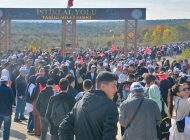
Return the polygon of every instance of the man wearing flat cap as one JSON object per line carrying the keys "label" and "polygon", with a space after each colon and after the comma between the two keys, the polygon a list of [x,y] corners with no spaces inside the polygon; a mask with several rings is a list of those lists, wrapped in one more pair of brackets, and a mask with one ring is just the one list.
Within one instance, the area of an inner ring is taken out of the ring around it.
{"label": "man wearing flat cap", "polygon": [[15,117],[14,121],[17,122],[21,122],[21,120],[26,120],[26,118],[24,116],[24,112],[26,104],[25,97],[25,92],[27,87],[27,83],[25,78],[27,74],[28,69],[25,67],[21,67],[19,71],[20,73],[20,74],[16,79],[16,91],[17,101],[16,108]]}
{"label": "man wearing flat cap", "polygon": [[126,140],[157,140],[157,131],[156,126],[160,124],[161,118],[161,114],[157,104],[153,101],[149,99],[144,98],[144,88],[139,82],[135,82],[131,85],[130,89],[132,96],[131,98],[126,100],[121,104],[120,109],[119,121],[121,125],[125,128],[125,131],[123,135],[123,139]]}

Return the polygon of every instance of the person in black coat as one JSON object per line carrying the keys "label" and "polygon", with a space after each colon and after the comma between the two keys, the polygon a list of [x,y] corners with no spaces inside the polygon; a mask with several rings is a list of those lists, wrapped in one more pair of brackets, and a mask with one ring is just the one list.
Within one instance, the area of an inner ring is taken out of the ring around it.
{"label": "person in black coat", "polygon": [[96,80],[97,74],[95,71],[96,71],[96,65],[93,64],[91,67],[91,69],[89,73],[88,71],[85,77],[85,79],[90,79],[92,81],[93,85],[93,89],[95,89]]}
{"label": "person in black coat", "polygon": [[116,140],[117,130],[118,115],[118,111],[116,105],[112,100],[114,96],[114,95],[117,91],[117,82],[118,78],[113,74],[109,72],[102,72],[98,75],[97,80],[97,90],[94,90],[84,94],[83,98],[77,102],[72,110],[66,117],[60,125],[59,128],[59,137],[63,140],[72,140],[72,139],[75,134],[75,140]]}
{"label": "person in black coat", "polygon": [[15,64],[15,67],[11,74],[11,80],[12,82],[11,87],[13,91],[14,99],[14,104],[16,107],[16,84],[15,86],[16,82],[15,84],[16,80],[17,76],[18,78],[20,66],[17,64]]}
{"label": "person in black coat", "polygon": [[26,120],[26,118],[24,116],[24,112],[26,104],[25,95],[26,90],[27,86],[27,83],[25,78],[27,74],[27,68],[25,67],[21,67],[19,71],[20,71],[20,75],[16,78],[16,83],[15,81],[16,87],[17,101],[16,108],[15,117],[14,121],[17,122],[21,122],[21,120]]}
{"label": "person in black coat", "polygon": [[[54,106],[56,103],[60,103],[62,104],[66,103],[68,106],[68,110],[64,110],[65,108],[63,107],[61,111],[63,111],[63,110],[67,112],[67,113],[70,112],[74,105],[76,101],[75,101],[74,97],[70,94],[68,93],[69,85],[69,81],[67,79],[63,78],[60,81],[59,85],[60,87],[61,92],[60,93],[56,95],[51,97],[49,101],[47,109],[46,114],[45,116],[48,121],[50,125],[50,133],[52,136],[52,140],[59,140],[58,133],[59,124],[57,127],[54,123],[55,121],[54,119],[53,121],[52,115],[53,117],[54,109],[55,109]],[[64,115],[63,117],[62,115],[63,118],[60,120],[64,119]],[[60,116],[59,113],[58,115]],[[56,121],[58,121],[57,119]]]}
{"label": "person in black coat", "polygon": [[29,79],[28,83],[29,82],[27,86],[26,93],[25,92],[26,96],[26,103],[27,111],[29,115],[28,123],[27,128],[28,129],[27,133],[33,135],[34,131],[33,132],[34,124],[33,109],[32,101],[31,96],[36,86],[35,81],[36,81],[36,77],[35,75],[31,75],[29,78]]}
{"label": "person in black coat", "polygon": [[4,122],[4,127],[3,136],[3,140],[8,140],[10,135],[11,120],[12,112],[12,107],[14,99],[13,97],[13,93],[11,88],[7,86],[8,81],[8,77],[6,76],[2,76],[0,80],[1,81],[0,90],[0,129],[2,126],[3,120]]}
{"label": "person in black coat", "polygon": [[46,140],[47,136],[48,128],[48,122],[45,117],[45,115],[49,101],[50,97],[54,95],[54,92],[53,87],[54,83],[53,80],[49,79],[47,82],[47,84],[45,88],[40,92],[36,102],[36,108],[40,115],[41,132],[41,140]]}
{"label": "person in black coat", "polygon": [[66,76],[66,78],[69,82],[69,86],[68,93],[69,94],[73,96],[75,99],[75,96],[79,93],[78,90],[77,90],[73,87],[75,87],[75,79],[73,75],[70,74]]}
{"label": "person in black coat", "polygon": [[170,82],[168,79],[164,79],[160,81],[160,89],[161,95],[163,99],[167,106],[168,101],[167,97],[168,99],[168,92],[171,87]]}

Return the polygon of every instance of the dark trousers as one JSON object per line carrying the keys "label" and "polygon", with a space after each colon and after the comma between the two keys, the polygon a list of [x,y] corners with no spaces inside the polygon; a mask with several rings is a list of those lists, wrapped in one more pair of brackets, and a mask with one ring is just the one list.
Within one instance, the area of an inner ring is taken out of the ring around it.
{"label": "dark trousers", "polygon": [[16,107],[15,118],[17,119],[22,116],[24,116],[25,106],[26,106],[26,102],[25,98],[21,99],[17,97],[17,102]]}
{"label": "dark trousers", "polygon": [[59,140],[58,132],[59,126],[55,126],[52,124],[51,123],[50,128],[51,140]]}
{"label": "dark trousers", "polygon": [[7,116],[5,116],[1,114],[0,115],[0,130],[2,126],[3,121],[4,123],[3,138],[3,140],[9,140],[10,134],[11,120],[11,115]]}
{"label": "dark trousers", "polygon": [[15,83],[12,83],[11,87],[13,92],[14,98],[14,105],[16,105],[16,92]]}
{"label": "dark trousers", "polygon": [[48,126],[48,122],[45,117],[40,117],[41,131],[41,140],[46,140],[47,138]]}
{"label": "dark trousers", "polygon": [[121,126],[121,136],[123,136],[125,131],[125,128]]}
{"label": "dark trousers", "polygon": [[27,128],[29,131],[33,131],[34,127],[34,121],[33,112],[30,112],[29,114],[29,118]]}
{"label": "dark trousers", "polygon": [[52,135],[51,138],[51,140],[60,140],[58,135]]}

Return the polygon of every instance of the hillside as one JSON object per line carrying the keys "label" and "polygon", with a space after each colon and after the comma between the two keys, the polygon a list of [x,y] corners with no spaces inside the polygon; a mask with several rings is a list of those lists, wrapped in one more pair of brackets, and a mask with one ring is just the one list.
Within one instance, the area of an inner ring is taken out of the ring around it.
{"label": "hillside", "polygon": [[[33,41],[38,42],[38,46],[48,48],[53,46],[60,47],[61,41],[61,23],[27,22],[20,22],[12,21],[12,47],[16,49],[25,47]],[[120,36],[124,33],[124,21],[118,21],[116,22],[83,22],[77,23],[77,37],[79,47],[106,47],[109,42],[114,42],[120,46],[123,46],[123,41]],[[167,28],[170,29],[170,32],[174,32],[179,35],[185,32],[185,36],[181,35],[183,37],[176,38],[175,42],[176,41],[187,40],[190,36],[189,30],[190,28],[190,20],[186,19],[177,20],[161,20],[143,21],[139,21],[138,28],[138,43],[144,43],[142,42],[151,43],[156,42],[152,36],[155,30],[159,30],[158,27],[163,27],[163,29],[160,28],[161,34],[159,34],[162,40],[164,32]],[[149,33],[149,39],[145,40],[145,34]],[[165,42],[161,41],[156,43],[160,44]],[[173,40],[170,39],[170,41],[175,41]],[[114,34],[114,39],[113,37]]]}

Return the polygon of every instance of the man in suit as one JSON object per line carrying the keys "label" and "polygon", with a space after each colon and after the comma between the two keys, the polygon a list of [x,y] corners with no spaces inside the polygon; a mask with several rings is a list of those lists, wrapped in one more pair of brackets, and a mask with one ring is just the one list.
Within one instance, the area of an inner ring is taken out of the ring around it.
{"label": "man in suit", "polygon": [[85,77],[85,79],[90,79],[92,81],[93,85],[93,90],[95,87],[96,79],[97,75],[96,70],[96,66],[94,63],[91,67],[90,71],[88,72],[87,73]]}

